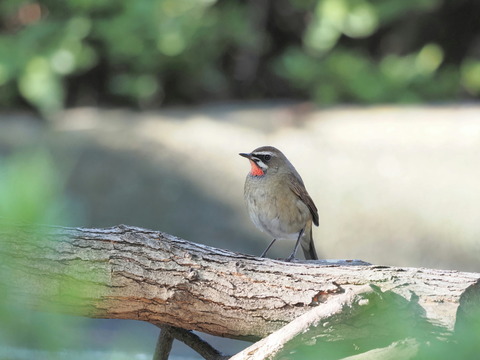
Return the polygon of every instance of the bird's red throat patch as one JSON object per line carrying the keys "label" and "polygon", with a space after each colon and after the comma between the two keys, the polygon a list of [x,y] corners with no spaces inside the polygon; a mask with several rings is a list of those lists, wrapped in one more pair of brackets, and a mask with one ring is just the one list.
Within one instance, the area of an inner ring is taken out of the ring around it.
{"label": "bird's red throat patch", "polygon": [[264,171],[252,160],[249,160],[251,165],[251,168],[250,175],[255,176],[262,176],[264,175]]}

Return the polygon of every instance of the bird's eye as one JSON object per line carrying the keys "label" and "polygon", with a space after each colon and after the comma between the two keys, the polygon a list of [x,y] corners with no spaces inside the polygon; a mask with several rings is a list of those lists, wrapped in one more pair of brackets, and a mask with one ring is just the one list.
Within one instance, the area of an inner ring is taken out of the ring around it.
{"label": "bird's eye", "polygon": [[268,162],[271,158],[271,155],[266,154],[268,155],[264,155],[264,160]]}

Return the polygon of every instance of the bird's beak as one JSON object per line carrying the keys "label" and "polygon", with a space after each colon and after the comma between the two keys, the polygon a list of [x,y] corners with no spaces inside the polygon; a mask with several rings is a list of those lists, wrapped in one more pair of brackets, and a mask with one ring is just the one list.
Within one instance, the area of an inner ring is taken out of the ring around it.
{"label": "bird's beak", "polygon": [[251,159],[251,153],[239,153],[239,155],[248,159]]}

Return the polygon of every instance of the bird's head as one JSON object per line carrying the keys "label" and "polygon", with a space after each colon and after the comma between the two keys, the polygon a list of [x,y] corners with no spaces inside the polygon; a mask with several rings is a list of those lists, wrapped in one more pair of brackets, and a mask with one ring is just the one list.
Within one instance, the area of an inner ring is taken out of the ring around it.
{"label": "bird's head", "polygon": [[238,155],[245,157],[250,161],[251,167],[250,176],[263,176],[267,174],[272,174],[276,173],[280,169],[284,167],[288,164],[288,161],[282,152],[274,147],[270,146],[263,146],[254,150],[250,153],[241,153]]}

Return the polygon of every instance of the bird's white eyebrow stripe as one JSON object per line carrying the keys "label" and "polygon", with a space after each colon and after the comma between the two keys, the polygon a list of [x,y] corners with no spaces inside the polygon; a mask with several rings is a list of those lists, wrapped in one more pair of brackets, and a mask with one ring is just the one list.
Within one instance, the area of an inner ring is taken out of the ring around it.
{"label": "bird's white eyebrow stripe", "polygon": [[265,151],[261,151],[263,152],[255,152],[252,154],[253,156],[258,155],[268,155],[272,156],[275,155],[271,152]]}

